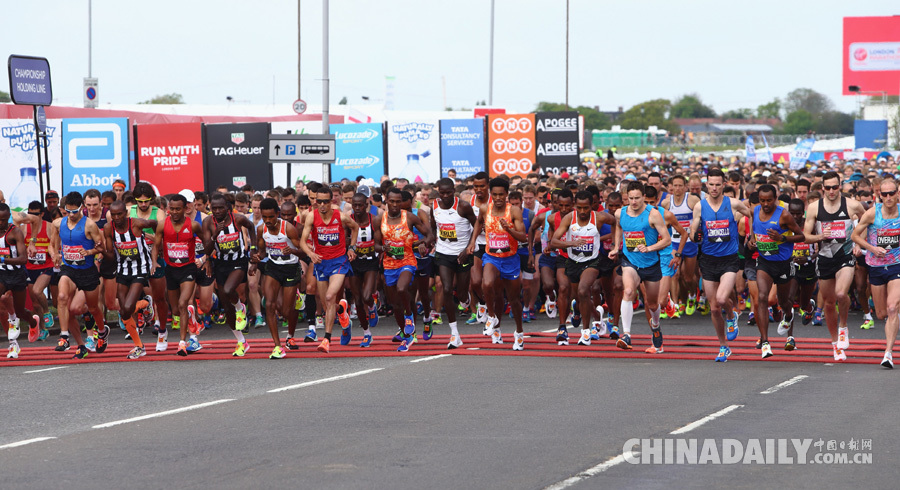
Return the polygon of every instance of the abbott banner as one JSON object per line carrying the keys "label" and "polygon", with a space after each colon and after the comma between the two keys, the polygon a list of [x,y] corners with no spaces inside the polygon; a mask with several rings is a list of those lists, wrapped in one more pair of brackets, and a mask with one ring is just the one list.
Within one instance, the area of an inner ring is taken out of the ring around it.
{"label": "abbott banner", "polygon": [[220,186],[225,186],[231,191],[235,191],[248,184],[256,190],[272,189],[272,174],[268,159],[268,147],[269,127],[267,122],[214,124],[205,124],[206,142],[206,171],[208,188],[213,190]]}
{"label": "abbott banner", "polygon": [[[37,179],[37,151],[38,143],[33,122],[29,120],[8,119],[0,121],[0,183],[0,188],[9,206],[15,211],[27,210],[28,204],[34,200],[43,201]],[[47,119],[48,147],[49,162],[59,162],[61,147],[61,119]],[[49,167],[51,179],[51,189],[60,191],[62,184],[60,168],[52,163]],[[43,153],[43,137],[40,144]],[[43,168],[46,172],[46,163]]]}
{"label": "abbott banner", "polygon": [[177,123],[174,124],[135,125],[135,160],[138,179],[149,182],[157,187],[161,194],[177,193],[183,189],[200,190],[205,189],[202,143],[202,123]]}
{"label": "abbott banner", "polygon": [[536,114],[535,129],[535,137],[537,145],[536,154],[537,162],[545,173],[552,172],[557,175],[566,172],[572,175],[578,171],[579,163],[579,137],[578,112],[545,112]]}
{"label": "abbott banner", "polygon": [[479,172],[484,171],[484,122],[482,118],[475,119],[440,120],[441,148],[441,177],[448,177],[448,171],[452,169],[456,171],[456,177],[464,179]]}
{"label": "abbott banner", "polygon": [[63,178],[62,193],[74,191],[82,193],[92,188],[104,191],[112,188],[112,183],[119,178],[125,180],[127,189],[131,187],[129,171],[128,134],[129,127],[128,118],[91,118],[87,119],[62,119],[62,168]]}
{"label": "abbott banner", "polygon": [[489,175],[493,177],[503,174],[510,176],[525,176],[532,171],[535,160],[535,114],[501,115],[488,114],[488,149]]}
{"label": "abbott banner", "polygon": [[385,172],[384,163],[383,128],[382,123],[364,123],[360,124],[336,124],[330,125],[330,131],[335,137],[335,149],[336,157],[335,162],[331,168],[331,180],[336,182],[346,178],[350,180],[354,180],[361,175],[365,178],[370,178],[378,182]]}
{"label": "abbott banner", "polygon": [[387,122],[388,140],[388,174],[394,178],[405,178],[411,182],[435,182],[440,177],[440,150],[439,121],[435,119],[414,121],[391,121]]}

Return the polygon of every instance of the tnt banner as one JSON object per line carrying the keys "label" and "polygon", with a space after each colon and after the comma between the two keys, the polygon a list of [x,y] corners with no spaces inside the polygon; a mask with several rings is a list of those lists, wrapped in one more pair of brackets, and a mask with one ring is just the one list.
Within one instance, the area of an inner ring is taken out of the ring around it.
{"label": "tnt banner", "polygon": [[557,175],[566,172],[571,175],[577,172],[579,167],[579,137],[578,112],[545,112],[536,114],[535,129],[535,137],[537,145],[536,152],[537,162],[545,172],[552,172]]}
{"label": "tnt banner", "polygon": [[62,193],[77,191],[83,193],[87,190],[93,188],[103,191],[112,188],[112,183],[119,178],[125,180],[127,189],[131,187],[130,182],[128,143],[129,122],[127,118],[90,118],[86,119],[62,119],[62,168],[63,178]]}
{"label": "tnt banner", "polygon": [[[0,191],[2,191],[8,205],[15,211],[27,210],[28,204],[34,200],[43,201],[37,179],[38,172],[37,149],[39,144],[35,134],[34,122],[30,120],[0,120],[0,181]],[[61,119],[47,119],[48,147],[49,162],[59,162],[61,149]],[[52,163],[49,167],[52,190],[61,191],[62,183],[60,168]],[[41,138],[40,146],[43,153],[43,138]],[[47,171],[46,163],[43,170]]]}
{"label": "tnt banner", "polygon": [[476,119],[440,120],[441,148],[441,177],[447,177],[450,169],[456,170],[456,178],[466,178],[484,170],[484,122],[482,118]]}
{"label": "tnt banner", "polygon": [[391,121],[387,122],[388,157],[388,174],[395,178],[405,178],[411,182],[435,182],[440,177],[440,150],[439,121],[435,119]]}
{"label": "tnt banner", "polygon": [[501,115],[488,114],[488,151],[489,173],[491,177],[502,175],[514,176],[518,175],[523,177],[532,172],[535,161],[535,114],[523,114]]}
{"label": "tnt banner", "polygon": [[330,131],[335,137],[335,162],[331,168],[331,181],[338,181],[345,178],[354,180],[361,175],[379,182],[381,177],[385,173],[383,135],[383,127],[381,123],[362,123],[358,124],[330,124]]}
{"label": "tnt banner", "polygon": [[224,185],[230,190],[234,191],[247,184],[257,190],[272,189],[272,175],[268,161],[268,143],[269,127],[267,122],[253,123],[223,124],[205,124],[206,142],[206,165],[207,185],[210,190]]}
{"label": "tnt banner", "polygon": [[175,124],[135,125],[135,162],[138,178],[155,185],[161,194],[177,193],[183,189],[200,190],[205,189],[202,143],[202,123],[179,123]]}

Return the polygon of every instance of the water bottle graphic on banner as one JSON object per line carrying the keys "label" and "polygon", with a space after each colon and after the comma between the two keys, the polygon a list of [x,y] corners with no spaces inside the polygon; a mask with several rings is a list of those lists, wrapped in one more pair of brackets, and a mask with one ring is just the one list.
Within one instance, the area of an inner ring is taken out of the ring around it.
{"label": "water bottle graphic on banner", "polygon": [[407,157],[407,164],[400,173],[399,178],[405,178],[411,183],[421,182],[431,182],[427,172],[420,162],[420,158],[423,160],[432,154],[428,150],[426,152],[420,155],[416,153],[408,154]]}
{"label": "water bottle graphic on banner", "polygon": [[36,179],[37,173],[37,169],[33,167],[21,167],[20,172],[21,177],[19,183],[9,197],[9,206],[14,211],[26,211],[30,202],[36,200],[40,200],[40,190]]}

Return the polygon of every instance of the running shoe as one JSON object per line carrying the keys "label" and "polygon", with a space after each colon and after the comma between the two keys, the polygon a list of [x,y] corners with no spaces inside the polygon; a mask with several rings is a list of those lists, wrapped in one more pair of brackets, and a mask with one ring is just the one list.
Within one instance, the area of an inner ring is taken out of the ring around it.
{"label": "running shoe", "polygon": [[203,349],[203,347],[195,336],[191,336],[187,342],[187,353],[193,353],[199,351]]}
{"label": "running shoe", "polygon": [[677,307],[670,297],[669,297],[665,308],[663,313],[665,313],[666,317],[671,318],[676,318],[677,312]]}
{"label": "running shoe", "polygon": [[874,328],[875,324],[873,319],[872,319],[870,315],[868,318],[864,317],[864,321],[860,328],[866,330]]}
{"label": "running shoe", "polygon": [[572,318],[572,323],[573,327],[577,329],[581,326],[582,316],[578,308],[577,301],[573,299],[571,304]]}
{"label": "running shoe", "polygon": [[90,351],[84,346],[79,346],[74,356],[72,357],[75,359],[82,359],[86,358],[89,354]]}
{"label": "running shoe", "polygon": [[341,331],[340,341],[340,345],[349,345],[352,339],[352,333],[349,326],[346,328],[342,328]]}
{"label": "running shoe", "polygon": [[451,335],[450,340],[447,345],[447,349],[455,349],[462,346],[463,342],[460,336],[458,335]]}
{"label": "running shoe", "polygon": [[425,324],[423,328],[423,339],[426,341],[430,340],[433,334],[433,330],[431,324],[429,323],[430,324]]}
{"label": "running shoe", "polygon": [[801,310],[802,318],[802,325],[809,325],[813,318],[815,310],[816,310],[815,305],[815,300],[810,300],[812,307],[807,311]]}
{"label": "running shoe", "polygon": [[590,346],[591,342],[591,329],[581,329],[581,336],[578,342],[578,345]]}
{"label": "running shoe", "polygon": [[568,337],[568,331],[567,326],[561,325],[558,330],[556,338],[557,344],[561,346],[564,345],[569,345]]}
{"label": "running shoe", "polygon": [[499,328],[499,324],[498,327],[493,329],[492,332],[491,338],[492,342],[492,344],[502,344],[504,343],[500,327]]}
{"label": "running shoe", "polygon": [[424,316],[424,308],[423,303],[419,301],[420,302],[416,302],[416,313],[420,316]]}
{"label": "running shoe", "polygon": [[299,349],[299,345],[295,338],[291,337],[288,337],[285,341],[285,346],[290,350],[297,350]]}
{"label": "running shoe", "polygon": [[40,332],[39,336],[37,340],[39,341],[43,341],[49,338],[50,333],[48,329],[42,328]]}
{"label": "running shoe", "polygon": [[529,323],[532,321],[531,314],[529,311],[523,311],[522,318],[523,323]]}
{"label": "running shoe", "polygon": [[98,340],[96,335],[89,335],[85,340],[85,346],[87,350],[93,353],[97,353],[97,340]]}
{"label": "running shoe", "polygon": [[192,335],[198,335],[205,329],[205,325],[197,321],[196,309],[194,305],[188,305],[187,309],[189,318],[189,330]]}
{"label": "running shoe", "polygon": [[182,340],[183,341],[179,341],[178,347],[176,353],[178,356],[187,357],[188,355],[187,347],[187,343],[186,342]]}
{"label": "running shoe", "polygon": [[630,336],[629,334],[625,334],[617,340],[616,346],[621,349],[625,350],[629,350],[633,349]]}
{"label": "running shoe", "polygon": [[315,328],[309,328],[307,334],[304,339],[304,342],[308,343],[310,342],[314,342],[317,340],[317,336]]}
{"label": "running shoe", "polygon": [[489,316],[485,324],[483,334],[487,336],[492,336],[495,329],[499,327],[499,319],[495,317],[491,317]]}
{"label": "running shoe", "polygon": [[789,334],[792,327],[793,321],[793,309],[791,309],[790,320],[787,319],[788,315],[784,315],[779,324],[777,328],[777,333],[781,336],[785,336]]}
{"label": "running shoe", "polygon": [[822,326],[823,318],[823,312],[821,308],[816,308],[814,314],[812,322],[813,327],[814,326]]}
{"label": "running shoe", "polygon": [[257,329],[262,328],[266,326],[266,322],[265,317],[261,314],[259,313],[255,315],[254,328]]}
{"label": "running shoe", "polygon": [[104,328],[97,336],[96,347],[96,353],[104,353],[108,346],[108,338],[110,331],[109,325]]}
{"label": "running shoe", "polygon": [[652,339],[653,346],[657,348],[661,353],[662,351],[663,341],[663,337],[660,326],[656,326],[654,329],[651,325]]}
{"label": "running shoe", "polygon": [[84,323],[84,329],[88,330],[92,330],[97,328],[97,324],[94,318],[90,312],[85,312],[82,316]]}
{"label": "running shoe", "polygon": [[756,325],[755,313],[751,311],[748,316],[747,326],[748,325]]}
{"label": "running shoe", "polygon": [[609,337],[612,340],[618,340],[620,337],[619,331],[619,327],[615,325],[614,325],[610,328]]}
{"label": "running shoe", "polygon": [[236,309],[235,314],[236,321],[235,326],[235,330],[242,331],[246,329],[247,325],[246,310],[246,306],[242,305],[240,309]]}
{"label": "running shoe", "polygon": [[415,319],[413,315],[409,315],[404,317],[405,318],[404,327],[404,334],[407,336],[413,335],[415,333],[416,327],[415,323]]}
{"label": "running shoe", "polygon": [[833,344],[833,350],[834,360],[837,361],[843,361],[847,360],[847,357],[845,352],[844,349],[839,348],[836,344]]}
{"label": "running shoe", "polygon": [[791,337],[788,337],[784,346],[784,350],[787,351],[793,351],[796,347],[796,345],[795,340],[793,336],[789,336]]}
{"label": "running shoe", "polygon": [[126,358],[132,360],[137,359],[146,355],[146,350],[142,347],[134,347],[129,353]]}
{"label": "running shoe", "polygon": [[838,327],[838,337],[837,344],[838,348],[843,350],[849,348],[849,329],[846,327]]}
{"label": "running shoe", "polygon": [[368,334],[364,334],[363,336],[363,340],[360,344],[360,348],[361,347],[365,348],[370,346],[372,342],[373,338],[371,334],[370,333]]}
{"label": "running shoe", "polygon": [[306,294],[302,293],[298,290],[296,294],[295,305],[295,310],[299,311],[303,311],[305,308],[305,304]]}
{"label": "running shoe", "polygon": [[590,339],[596,341],[600,340],[599,329],[603,322],[595,321],[591,325],[590,334],[589,332]]}
{"label": "running shoe", "polygon": [[777,306],[775,307],[769,307],[769,316],[770,322],[780,322],[784,316],[784,312]]}
{"label": "running shoe", "polygon": [[402,330],[398,330],[397,334],[392,338],[392,342],[397,343],[399,343],[403,341],[406,337],[403,333],[403,331]]}
{"label": "running shoe", "polygon": [[70,349],[70,344],[68,338],[69,337],[61,337],[58,342],[58,344],[55,348],[54,350],[57,351],[61,352],[66,351]]}
{"label": "running shoe", "polygon": [[246,340],[243,342],[238,342],[236,348],[232,354],[235,357],[243,357],[249,349],[249,344]]}
{"label": "running shoe", "polygon": [[17,324],[10,324],[8,329],[7,336],[8,340],[16,340],[20,334],[20,330]]}
{"label": "running shoe", "polygon": [[156,346],[156,351],[161,352],[166,351],[168,346],[167,338],[168,334],[168,330],[161,332],[158,336],[158,340]]}
{"label": "running shoe", "polygon": [[659,354],[664,353],[664,350],[662,346],[658,348],[654,346],[652,346],[645,349],[645,353],[652,354]]}
{"label": "running shoe", "polygon": [[728,358],[732,353],[730,348],[726,346],[720,346],[719,352],[716,358],[715,357],[715,362],[727,362]]}
{"label": "running shoe", "polygon": [[20,348],[16,340],[11,340],[9,346],[8,351],[7,358],[12,359],[17,359],[20,352]]}
{"label": "running shoe", "polygon": [[558,312],[556,302],[550,300],[548,297],[544,305],[546,313],[548,318],[556,318]]}
{"label": "running shoe", "polygon": [[739,333],[739,321],[740,313],[734,310],[732,319],[726,319],[725,323],[726,333],[726,337],[728,341],[733,341],[738,337]]}
{"label": "running shoe", "polygon": [[320,352],[326,353],[329,353],[330,349],[330,342],[328,338],[324,338],[316,349]]}
{"label": "running shoe", "polygon": [[181,323],[181,319],[180,316],[173,316],[172,318],[171,325],[172,329],[176,330],[180,330]]}
{"label": "running shoe", "polygon": [[773,356],[772,350],[768,341],[761,343],[761,355],[762,359],[768,358]]}
{"label": "running shoe", "polygon": [[479,303],[476,309],[476,313],[478,322],[483,323],[487,322],[488,315],[486,305]]}
{"label": "running shoe", "polygon": [[374,303],[372,307],[368,309],[368,322],[369,328],[374,328],[378,323],[378,318],[377,309]]}
{"label": "running shoe", "polygon": [[514,351],[520,351],[524,350],[524,332],[514,332],[514,343],[512,347]]}
{"label": "running shoe", "polygon": [[886,368],[893,369],[894,366],[892,358],[892,352],[888,351],[889,352],[885,352],[881,365]]}
{"label": "running shoe", "polygon": [[285,351],[280,347],[282,346],[275,346],[269,357],[269,359],[281,359],[285,357],[286,357],[286,355]]}
{"label": "running shoe", "polygon": [[40,323],[39,318],[36,314],[33,317],[35,321],[35,326],[29,328],[28,340],[32,343],[37,342],[40,334]]}
{"label": "running shoe", "polygon": [[685,311],[688,316],[692,316],[695,313],[696,309],[696,301],[694,295],[689,295],[688,298],[686,306]]}
{"label": "running shoe", "polygon": [[678,303],[678,315],[680,316],[684,316],[687,314],[686,311],[686,304],[682,303]]}
{"label": "running shoe", "polygon": [[477,315],[476,313],[472,313],[468,320],[466,320],[466,324],[470,325],[474,324],[479,323],[477,319]]}
{"label": "running shoe", "polygon": [[410,349],[411,345],[417,342],[417,338],[414,332],[410,337],[404,338],[397,350],[400,352],[406,352]]}
{"label": "running shoe", "polygon": [[755,346],[756,349],[761,349],[762,345],[763,342],[762,342],[761,338],[758,338],[756,343]]}
{"label": "running shoe", "polygon": [[536,312],[534,308],[532,308],[529,312],[530,321],[534,321],[537,320]]}
{"label": "running shoe", "polygon": [[47,329],[52,328],[54,325],[54,319],[53,315],[49,312],[48,312],[43,315],[44,324],[44,328]]}

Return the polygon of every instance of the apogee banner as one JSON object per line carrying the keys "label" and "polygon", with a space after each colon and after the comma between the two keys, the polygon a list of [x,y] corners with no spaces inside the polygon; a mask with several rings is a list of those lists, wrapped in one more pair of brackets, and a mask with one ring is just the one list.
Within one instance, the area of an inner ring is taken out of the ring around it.
{"label": "apogee banner", "polygon": [[503,115],[487,114],[488,138],[488,172],[492,178],[502,174],[512,177],[518,175],[524,177],[531,172],[535,161],[535,114],[519,114]]}
{"label": "apogee banner", "polygon": [[578,112],[572,111],[568,112],[547,112],[537,113],[535,123],[536,154],[537,162],[545,172],[552,172],[558,175],[566,171],[571,175],[577,172],[580,163],[579,154],[579,140],[580,132],[578,122]]}
{"label": "apogee banner", "polygon": [[447,177],[450,169],[456,170],[456,178],[464,179],[479,172],[484,171],[485,151],[484,142],[484,122],[482,118],[475,119],[440,120],[441,146],[441,177]]}
{"label": "apogee banner", "polygon": [[440,177],[440,149],[439,122],[436,118],[411,121],[387,121],[388,143],[388,173],[391,177],[408,179],[410,183],[419,182],[435,182]]}
{"label": "apogee banner", "polygon": [[62,161],[63,183],[62,190],[64,194],[73,191],[84,192],[89,189],[94,188],[102,191],[111,189],[114,180],[123,179],[126,183],[126,188],[131,188],[129,165],[128,141],[130,125],[127,118],[91,118],[87,119],[62,119]]}
{"label": "apogee banner", "polygon": [[138,179],[155,184],[161,194],[177,193],[183,189],[200,190],[205,189],[204,178],[204,167],[202,145],[202,123],[178,123],[174,124],[135,125],[135,161]]}
{"label": "apogee banner", "polygon": [[385,172],[384,163],[383,128],[382,123],[361,123],[359,124],[336,124],[330,125],[330,131],[335,137],[335,149],[336,157],[335,162],[331,168],[331,181],[339,181],[344,178],[355,180],[360,174],[365,178],[374,179],[377,183]]}

